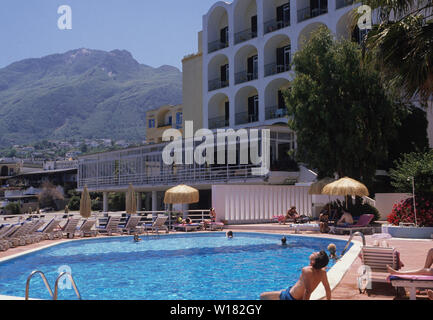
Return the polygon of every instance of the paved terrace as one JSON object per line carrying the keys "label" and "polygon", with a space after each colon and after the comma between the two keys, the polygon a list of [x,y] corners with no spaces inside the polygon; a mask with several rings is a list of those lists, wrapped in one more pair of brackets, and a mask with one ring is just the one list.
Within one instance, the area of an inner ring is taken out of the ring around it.
{"label": "paved terrace", "polygon": [[[361,264],[361,260],[357,258],[337,286],[332,292],[332,300],[385,300],[408,299],[408,295],[405,297],[396,297],[396,293],[393,287],[387,283],[382,283],[374,282],[372,290],[368,291],[369,295],[359,293],[356,280],[357,276],[357,271]],[[433,240],[422,240],[400,239],[391,238],[386,240],[390,245],[400,251],[402,260],[405,265],[402,270],[418,269],[424,266],[426,255],[429,249],[433,248]],[[288,230],[288,225],[268,224],[255,224],[253,225],[235,225],[227,226],[224,231],[232,230],[234,233],[239,232],[261,232],[290,235],[295,233]],[[0,252],[0,259],[20,254],[24,252],[59,243],[70,240],[64,239],[62,240],[51,240],[42,241],[38,243],[10,249],[4,252]],[[301,235],[315,236],[317,237],[347,240],[348,236],[322,234],[315,232],[300,232]],[[375,239],[370,235],[366,235],[366,244],[372,245]],[[425,295],[417,295],[417,299],[426,299]],[[281,288],[274,288],[278,290]],[[360,240],[355,238],[354,240]]]}

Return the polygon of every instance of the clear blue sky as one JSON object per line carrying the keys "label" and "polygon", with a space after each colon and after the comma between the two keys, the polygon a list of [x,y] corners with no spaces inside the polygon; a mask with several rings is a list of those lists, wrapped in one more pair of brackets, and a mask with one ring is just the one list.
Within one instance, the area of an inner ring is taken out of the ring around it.
{"label": "clear blue sky", "polygon": [[[85,48],[105,50],[124,49],[130,51],[136,60],[141,63],[156,67],[166,64],[175,66],[181,69],[181,60],[183,56],[197,51],[197,32],[202,29],[202,17],[217,0],[62,0],[0,0],[0,68],[4,67],[13,62],[27,58],[36,58],[55,53],[62,53],[72,49]],[[56,12],[60,5],[69,5],[72,10],[72,30],[58,30],[57,21],[61,15]]]}

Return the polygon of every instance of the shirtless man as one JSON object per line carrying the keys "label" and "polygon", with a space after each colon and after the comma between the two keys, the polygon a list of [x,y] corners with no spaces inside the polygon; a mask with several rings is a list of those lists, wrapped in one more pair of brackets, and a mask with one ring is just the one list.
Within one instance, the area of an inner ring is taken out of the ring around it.
{"label": "shirtless man", "polygon": [[354,223],[352,215],[348,212],[347,211],[343,211],[343,214],[339,220],[338,219],[337,226],[353,225],[352,224]]}
{"label": "shirtless man", "polygon": [[326,292],[326,296],[329,301],[331,298],[331,290],[328,281],[326,272],[324,269],[327,265],[329,261],[326,251],[314,252],[310,257],[310,265],[302,269],[302,273],[299,280],[294,286],[287,289],[288,290],[283,290],[271,292],[265,292],[260,295],[260,300],[309,300],[312,293],[322,281]]}

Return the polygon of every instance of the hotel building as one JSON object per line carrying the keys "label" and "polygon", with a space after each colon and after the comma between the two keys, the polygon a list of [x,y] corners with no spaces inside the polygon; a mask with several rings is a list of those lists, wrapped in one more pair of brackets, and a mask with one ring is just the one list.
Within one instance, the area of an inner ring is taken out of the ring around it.
{"label": "hotel building", "polygon": [[[355,6],[347,0],[235,0],[231,3],[216,2],[203,17],[203,30],[198,33],[198,52],[185,57],[182,61],[183,67],[183,90],[182,121],[194,121],[194,131],[203,128],[214,130],[224,128],[240,129],[245,128],[270,129],[271,139],[271,165],[269,174],[265,176],[252,175],[253,164],[215,165],[165,165],[162,160],[162,151],[165,145],[161,142],[159,133],[148,131],[148,141],[154,144],[141,147],[80,157],[79,162],[78,185],[81,190],[86,184],[90,191],[104,192],[104,211],[108,211],[107,193],[111,191],[126,191],[130,182],[138,192],[145,192],[150,195],[144,209],[153,210],[162,209],[163,192],[172,186],[183,183],[199,188],[201,202],[196,206],[200,208],[216,207],[218,215],[232,222],[268,221],[273,215],[285,212],[289,206],[296,205],[300,213],[312,215],[312,197],[307,194],[307,184],[315,179],[314,173],[293,161],[288,154],[296,148],[296,135],[288,127],[287,111],[282,92],[289,87],[294,75],[290,65],[293,55],[318,27],[325,26],[336,36],[358,40],[363,35],[350,30],[351,13]],[[166,120],[167,111],[177,107],[171,107],[162,111],[164,117],[159,118],[160,111],[148,112],[147,121],[154,119],[155,127]],[[259,200],[251,199],[252,194]],[[233,195],[238,198],[229,200]],[[265,207],[269,204],[276,207]]]}

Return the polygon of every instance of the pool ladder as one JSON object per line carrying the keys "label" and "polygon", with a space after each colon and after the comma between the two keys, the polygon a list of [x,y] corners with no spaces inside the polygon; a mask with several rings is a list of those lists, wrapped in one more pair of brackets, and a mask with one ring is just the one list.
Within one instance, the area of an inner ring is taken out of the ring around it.
{"label": "pool ladder", "polygon": [[352,233],[350,236],[348,241],[341,254],[341,256],[345,253],[349,246],[354,236],[361,236],[363,245],[364,247],[366,244],[366,242],[365,237],[363,233],[358,231],[359,232]]}
{"label": "pool ladder", "polygon": [[81,300],[81,296],[74,280],[72,276],[69,272],[64,272],[60,273],[55,282],[55,287],[54,294],[43,272],[39,270],[34,270],[28,277],[26,282],[25,299],[26,300],[30,299],[29,298],[29,287],[31,278],[36,274],[40,274],[48,291],[50,295],[53,300],[58,300],[58,284],[60,279],[65,276],[69,278],[76,294],[79,300]]}

